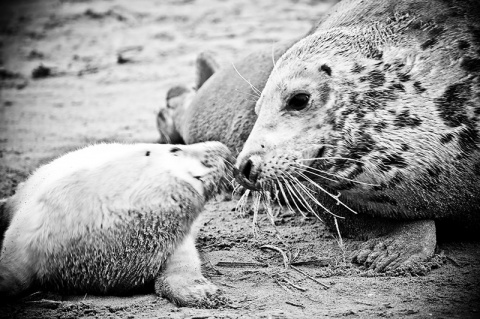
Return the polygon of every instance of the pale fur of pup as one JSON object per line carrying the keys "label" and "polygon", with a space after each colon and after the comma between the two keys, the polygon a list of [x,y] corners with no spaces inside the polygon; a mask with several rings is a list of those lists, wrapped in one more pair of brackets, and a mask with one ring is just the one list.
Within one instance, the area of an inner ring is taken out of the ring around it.
{"label": "pale fur of pup", "polygon": [[152,144],[98,144],[69,153],[36,170],[8,201],[8,214],[12,215],[10,224],[5,234],[0,259],[0,294],[9,296],[18,295],[33,285],[66,293],[122,294],[137,290],[155,280],[155,291],[180,305],[199,305],[208,304],[208,297],[216,294],[219,290],[202,276],[192,225],[203,208],[204,203],[214,192],[227,170],[225,160],[230,156],[226,147],[219,143],[212,142],[187,146],[179,146]]}

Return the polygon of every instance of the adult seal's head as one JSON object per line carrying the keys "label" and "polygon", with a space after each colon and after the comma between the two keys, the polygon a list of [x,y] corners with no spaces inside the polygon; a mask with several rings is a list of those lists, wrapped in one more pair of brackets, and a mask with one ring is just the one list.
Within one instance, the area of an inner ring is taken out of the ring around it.
{"label": "adult seal's head", "polygon": [[[398,1],[352,1],[342,1],[313,34],[296,43],[278,61],[256,105],[257,121],[237,160],[237,167],[241,174],[238,180],[249,188],[277,189],[305,206],[316,202],[320,210],[328,210],[344,216],[354,215],[352,211],[370,216],[397,220],[448,219],[478,226],[478,212],[480,208],[480,177],[478,168],[480,157],[480,80],[479,3],[475,1],[454,2]],[[401,254],[389,261],[386,252],[380,267],[396,266],[410,259]],[[433,254],[434,241],[426,237],[424,248],[428,253],[417,259]],[[425,228],[435,231],[430,222]]]}

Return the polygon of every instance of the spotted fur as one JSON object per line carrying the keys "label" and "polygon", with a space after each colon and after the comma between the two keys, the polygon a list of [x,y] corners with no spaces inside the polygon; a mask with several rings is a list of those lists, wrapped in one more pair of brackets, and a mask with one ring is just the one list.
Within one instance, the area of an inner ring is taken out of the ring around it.
{"label": "spotted fur", "polygon": [[[473,217],[480,210],[480,180],[474,170],[480,156],[480,82],[479,3],[474,1],[372,1],[367,4],[352,0],[340,3],[329,17],[319,25],[315,32],[297,43],[284,54],[276,65],[256,106],[258,119],[237,161],[239,168],[253,154],[264,158],[255,177],[255,183],[265,185],[272,182],[269,176],[261,174],[263,169],[278,175],[293,166],[304,172],[299,164],[306,159],[316,157],[320,147],[324,148],[323,157],[337,159],[308,161],[310,166],[341,177],[335,181],[310,176],[317,182],[334,191],[341,191],[342,197],[358,210],[374,216],[400,219]],[[310,95],[309,105],[304,110],[289,110],[286,105],[291,95],[301,91]],[[292,158],[291,162],[280,165],[271,152]],[[374,184],[378,186],[368,186],[356,182]],[[328,66],[329,73],[323,72],[324,66]],[[350,183],[342,178],[354,179]]]}

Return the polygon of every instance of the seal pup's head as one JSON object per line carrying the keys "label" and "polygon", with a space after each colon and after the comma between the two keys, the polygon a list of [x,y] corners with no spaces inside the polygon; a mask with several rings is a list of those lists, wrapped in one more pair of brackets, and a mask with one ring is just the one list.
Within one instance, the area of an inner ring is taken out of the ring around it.
{"label": "seal pup's head", "polygon": [[[170,209],[174,202],[192,202],[197,211],[201,210],[205,201],[214,195],[219,186],[225,183],[231,167],[231,155],[227,147],[218,142],[208,142],[191,145],[133,144],[123,144],[115,143],[94,145],[66,154],[39,168],[17,190],[16,194],[9,199],[9,206],[17,217],[34,208],[40,214],[47,213],[47,209],[38,209],[38,207],[55,207],[55,211],[62,212],[76,211],[77,215],[72,217],[72,229],[76,229],[75,223],[84,218],[89,223],[109,223],[110,219],[114,220],[112,212],[122,212],[131,210]],[[170,200],[171,195],[175,197],[175,201]],[[71,216],[65,213],[66,218]]]}

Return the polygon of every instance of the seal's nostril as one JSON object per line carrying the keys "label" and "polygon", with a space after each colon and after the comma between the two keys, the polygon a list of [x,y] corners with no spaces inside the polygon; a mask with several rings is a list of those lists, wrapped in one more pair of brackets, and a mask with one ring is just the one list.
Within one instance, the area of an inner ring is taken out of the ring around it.
{"label": "seal's nostril", "polygon": [[325,150],[326,150],[324,146],[322,147],[321,147],[315,157],[316,158],[322,158],[324,156],[325,152]]}
{"label": "seal's nostril", "polygon": [[242,173],[244,177],[248,180],[250,180],[250,176],[252,168],[253,163],[252,162],[250,158],[245,164],[242,170]]}
{"label": "seal's nostril", "polygon": [[258,186],[256,184],[259,177],[261,171],[260,166],[260,158],[257,156],[251,156],[248,160],[242,161],[238,168],[239,169],[234,169],[234,173],[235,177],[240,184],[249,189],[253,190],[257,190]]}

